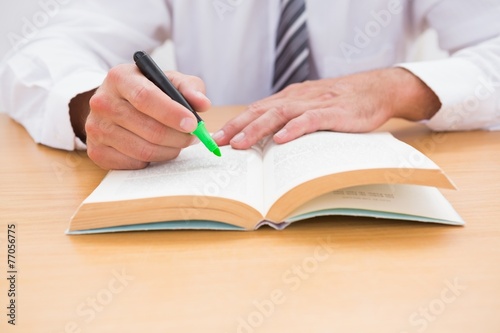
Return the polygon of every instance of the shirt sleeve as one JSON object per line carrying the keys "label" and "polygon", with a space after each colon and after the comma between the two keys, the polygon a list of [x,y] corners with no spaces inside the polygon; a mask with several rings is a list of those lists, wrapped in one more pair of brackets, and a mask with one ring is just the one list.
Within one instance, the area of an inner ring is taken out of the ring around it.
{"label": "shirt sleeve", "polygon": [[132,62],[132,54],[138,50],[150,51],[167,39],[169,34],[169,12],[166,2],[159,0],[133,1],[124,6],[123,2],[118,0],[105,1],[75,1],[60,6],[58,14],[53,16],[45,27],[33,29],[25,36],[19,36],[18,42],[6,56],[0,66],[0,108],[4,109],[11,117],[23,125],[36,142],[56,148],[68,150],[85,147],[74,135],[69,116],[69,102],[76,95],[98,87],[103,81],[109,69],[114,65]]}
{"label": "shirt sleeve", "polygon": [[492,1],[461,1],[458,5],[456,1],[445,0],[443,1],[415,1],[415,21],[423,25],[427,25],[436,30],[441,48],[449,52],[451,56],[445,59],[398,64],[412,72],[430,87],[436,94],[442,103],[442,107],[435,116],[425,123],[433,130],[464,130],[481,129],[500,130],[500,36],[500,3]]}

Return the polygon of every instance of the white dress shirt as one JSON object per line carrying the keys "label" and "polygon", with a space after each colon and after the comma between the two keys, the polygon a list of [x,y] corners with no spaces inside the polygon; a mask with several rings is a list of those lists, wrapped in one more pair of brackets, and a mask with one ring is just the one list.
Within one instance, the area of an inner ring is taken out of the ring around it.
{"label": "white dress shirt", "polygon": [[[111,66],[132,62],[132,54],[139,49],[150,52],[169,38],[173,41],[177,70],[201,77],[207,85],[207,94],[214,105],[251,103],[270,94],[273,69],[274,43],[278,18],[279,0],[118,0],[84,1],[53,0],[53,5],[46,10],[47,21],[39,22],[34,18],[19,37],[20,42],[0,65],[0,107],[25,126],[36,142],[58,148],[70,150],[79,147],[70,123],[67,103],[76,95],[100,86]],[[434,130],[500,129],[500,0],[308,0],[307,4],[309,31],[316,78],[336,77],[362,71],[399,65],[406,68],[422,79],[439,97],[443,108],[426,124]],[[437,30],[440,47],[450,53],[452,57],[442,60],[406,63],[409,43],[428,27]]]}

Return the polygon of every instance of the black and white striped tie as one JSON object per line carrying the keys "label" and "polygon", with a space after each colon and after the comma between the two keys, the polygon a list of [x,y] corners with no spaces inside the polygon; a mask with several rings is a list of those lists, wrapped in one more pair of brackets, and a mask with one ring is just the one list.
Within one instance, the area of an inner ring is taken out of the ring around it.
{"label": "black and white striped tie", "polygon": [[281,0],[281,15],[279,21],[276,42],[276,53],[273,82],[272,88],[274,92],[278,92],[291,83],[301,82],[309,78],[310,68],[309,59],[310,53],[308,33],[306,21],[306,11],[305,0]]}

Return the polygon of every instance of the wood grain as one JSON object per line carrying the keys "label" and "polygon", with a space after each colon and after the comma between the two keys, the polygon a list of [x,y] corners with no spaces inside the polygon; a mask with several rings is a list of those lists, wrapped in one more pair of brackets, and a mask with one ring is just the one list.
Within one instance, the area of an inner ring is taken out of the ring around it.
{"label": "wood grain", "polygon": [[[391,121],[382,128],[427,154],[453,179],[459,191],[442,191],[467,223],[465,228],[412,222],[342,217],[315,219],[295,224],[282,232],[266,228],[251,232],[171,231],[72,236],[64,235],[70,217],[80,203],[97,185],[105,174],[86,157],[85,153],[60,151],[35,144],[21,126],[0,114],[0,153],[4,161],[0,165],[0,266],[3,276],[7,274],[6,234],[8,224],[16,224],[17,318],[15,327],[7,324],[7,285],[4,277],[0,285],[0,332],[259,332],[483,332],[500,332],[500,132],[433,133],[423,126],[397,120]],[[215,108],[202,116],[212,131],[242,108]]]}

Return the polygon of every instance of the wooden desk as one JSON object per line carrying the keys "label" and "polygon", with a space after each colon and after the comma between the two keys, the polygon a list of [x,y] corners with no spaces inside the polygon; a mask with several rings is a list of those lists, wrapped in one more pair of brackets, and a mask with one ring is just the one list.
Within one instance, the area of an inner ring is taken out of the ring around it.
{"label": "wooden desk", "polygon": [[[325,333],[348,332],[493,332],[500,332],[500,132],[483,132],[432,134],[424,126],[391,120],[384,128],[427,154],[444,169],[461,190],[443,192],[468,224],[464,227],[359,218],[322,218],[296,224],[281,232],[266,228],[251,232],[172,231],[70,236],[64,234],[70,217],[79,204],[97,185],[105,174],[86,157],[85,153],[59,151],[34,144],[22,127],[0,114],[0,185],[0,306],[0,332],[237,332],[304,332]],[[9,224],[16,224],[16,327],[8,325],[7,237]],[[219,109],[205,116],[208,124],[216,126],[235,109]]]}

